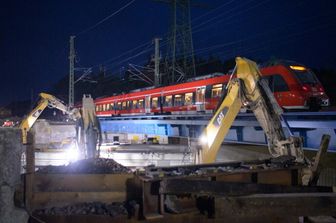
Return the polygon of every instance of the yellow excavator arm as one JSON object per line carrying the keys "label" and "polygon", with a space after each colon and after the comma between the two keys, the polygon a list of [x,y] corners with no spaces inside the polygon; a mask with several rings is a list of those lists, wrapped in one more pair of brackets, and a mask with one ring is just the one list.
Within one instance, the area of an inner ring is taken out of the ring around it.
{"label": "yellow excavator arm", "polygon": [[[46,93],[40,93],[39,95],[41,99],[38,104],[27,116],[21,123],[20,127],[22,132],[22,140],[23,144],[27,144],[27,134],[46,107],[55,108],[62,111],[66,114],[73,120],[76,121],[77,143],[81,145],[84,156],[91,158],[97,156],[96,146],[97,142],[101,143],[101,134],[100,125],[95,112],[95,108],[93,100],[90,95],[84,95],[82,103],[81,111],[76,108],[70,109],[60,100],[54,96]],[[99,148],[98,150],[98,157],[99,155]]]}
{"label": "yellow excavator arm", "polygon": [[79,118],[80,118],[80,114],[77,108],[68,111],[68,107],[60,100],[54,96],[46,93],[40,93],[39,95],[41,99],[40,100],[35,108],[29,113],[25,119],[23,119],[20,125],[20,128],[22,132],[22,140],[23,144],[27,144],[27,134],[28,132],[39,117],[46,107],[50,107],[58,109],[69,115],[69,117],[75,120]]}
{"label": "yellow excavator arm", "polygon": [[245,58],[236,57],[236,78],[231,79],[228,85],[228,89],[227,94],[201,135],[201,148],[198,152],[196,162],[199,163],[211,163],[215,162],[219,150],[224,139],[233,123],[234,120],[242,107],[246,107],[252,110],[257,119],[264,131],[267,137],[270,154],[275,157],[285,155],[294,156],[297,161],[303,161],[303,156],[301,139],[296,137],[291,136],[287,139],[281,124],[282,117],[281,116],[282,112],[267,84],[261,80],[261,75],[256,63]]}

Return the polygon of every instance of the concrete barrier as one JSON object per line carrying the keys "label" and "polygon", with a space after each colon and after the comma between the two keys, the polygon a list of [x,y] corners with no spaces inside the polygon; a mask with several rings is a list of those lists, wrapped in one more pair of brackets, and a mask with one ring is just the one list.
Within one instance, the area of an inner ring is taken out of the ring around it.
{"label": "concrete barrier", "polygon": [[23,146],[21,143],[21,131],[17,128],[4,128],[0,127],[0,223],[22,223],[28,221],[28,216],[26,212],[22,209],[16,208],[14,205],[14,196],[15,188],[20,182],[21,156],[23,152]]}
{"label": "concrete barrier", "polygon": [[52,149],[54,148],[56,149],[62,147],[63,143],[67,140],[71,140],[75,139],[76,135],[76,133],[75,124],[71,122],[53,122],[43,119],[38,119],[32,128],[32,132],[33,132],[35,136],[35,141],[34,141],[36,149],[43,148],[48,148]]}

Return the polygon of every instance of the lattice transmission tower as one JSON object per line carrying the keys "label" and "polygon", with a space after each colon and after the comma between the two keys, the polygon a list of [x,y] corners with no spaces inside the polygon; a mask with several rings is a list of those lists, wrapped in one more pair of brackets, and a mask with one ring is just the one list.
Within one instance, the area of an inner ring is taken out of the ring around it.
{"label": "lattice transmission tower", "polygon": [[183,80],[188,77],[192,77],[196,75],[195,68],[195,63],[193,43],[192,35],[191,18],[191,0],[156,0],[156,1],[168,3],[171,9],[171,21],[169,34],[167,38],[168,43],[165,61],[165,67],[164,72],[165,78],[163,78],[164,84],[174,83],[179,82]]}

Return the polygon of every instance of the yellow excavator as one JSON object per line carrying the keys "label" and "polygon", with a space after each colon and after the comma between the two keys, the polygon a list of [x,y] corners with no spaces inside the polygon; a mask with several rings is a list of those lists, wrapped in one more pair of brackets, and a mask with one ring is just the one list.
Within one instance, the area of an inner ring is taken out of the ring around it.
{"label": "yellow excavator", "polygon": [[40,99],[37,106],[23,119],[20,125],[20,128],[22,132],[22,143],[27,145],[27,137],[28,133],[36,121],[44,110],[48,107],[57,109],[68,115],[70,119],[76,122],[76,140],[84,157],[91,158],[99,156],[99,146],[97,151],[96,149],[97,141],[100,145],[101,139],[101,131],[99,122],[96,116],[94,102],[90,95],[83,95],[82,106],[79,110],[78,108],[69,109],[61,100],[54,96],[46,93],[39,93]]}
{"label": "yellow excavator", "polygon": [[200,147],[196,155],[196,163],[211,163],[215,162],[217,154],[224,139],[239,112],[242,107],[252,110],[265,133],[267,138],[269,151],[273,157],[292,157],[298,162],[304,162],[304,157],[302,147],[302,142],[301,138],[291,135],[287,138],[282,127],[282,110],[277,103],[266,81],[261,78],[261,74],[256,63],[245,58],[236,57],[236,66],[233,72],[227,87],[227,92],[226,96],[218,107],[214,115],[202,133],[200,140]]}

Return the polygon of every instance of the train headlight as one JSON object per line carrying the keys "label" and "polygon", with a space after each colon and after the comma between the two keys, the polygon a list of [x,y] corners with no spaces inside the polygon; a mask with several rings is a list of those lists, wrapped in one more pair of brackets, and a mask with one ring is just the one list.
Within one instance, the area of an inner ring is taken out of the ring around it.
{"label": "train headlight", "polygon": [[292,65],[289,67],[293,70],[300,71],[304,71],[307,69],[305,67],[297,65]]}

